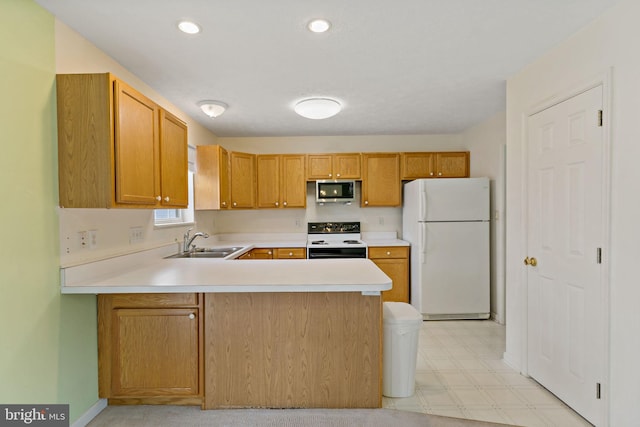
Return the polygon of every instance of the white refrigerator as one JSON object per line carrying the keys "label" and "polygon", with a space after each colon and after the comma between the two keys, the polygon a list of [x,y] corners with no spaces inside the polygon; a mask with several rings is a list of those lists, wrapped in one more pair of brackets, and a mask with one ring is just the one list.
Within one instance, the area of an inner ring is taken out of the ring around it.
{"label": "white refrigerator", "polygon": [[411,288],[411,304],[422,314],[424,319],[485,319],[490,317],[490,192],[488,178],[455,178],[451,179],[420,179],[404,184],[403,225],[403,239],[411,243],[410,272]]}

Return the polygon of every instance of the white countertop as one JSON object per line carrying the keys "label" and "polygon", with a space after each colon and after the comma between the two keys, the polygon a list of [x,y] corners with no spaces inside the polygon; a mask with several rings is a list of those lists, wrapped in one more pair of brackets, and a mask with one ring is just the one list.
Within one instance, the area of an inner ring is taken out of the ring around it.
{"label": "white countertop", "polygon": [[378,296],[380,291],[391,289],[391,279],[367,259],[287,260],[233,260],[202,258],[185,258],[167,259],[161,258],[175,251],[173,246],[126,257],[118,257],[89,264],[61,269],[62,294],[150,293],[177,293],[200,292],[207,293],[234,292],[359,292]]}

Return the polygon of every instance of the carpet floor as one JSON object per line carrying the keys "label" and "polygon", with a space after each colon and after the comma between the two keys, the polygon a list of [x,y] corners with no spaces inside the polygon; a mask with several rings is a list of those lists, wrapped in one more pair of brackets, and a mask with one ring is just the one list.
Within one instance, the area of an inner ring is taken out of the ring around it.
{"label": "carpet floor", "polygon": [[88,427],[201,427],[207,426],[224,427],[344,427],[387,427],[391,426],[400,427],[490,427],[507,426],[502,424],[453,418],[420,413],[387,409],[292,409],[288,410],[268,409],[228,410],[201,410],[197,407],[183,406],[155,406],[135,405],[133,406],[109,406],[88,424]]}

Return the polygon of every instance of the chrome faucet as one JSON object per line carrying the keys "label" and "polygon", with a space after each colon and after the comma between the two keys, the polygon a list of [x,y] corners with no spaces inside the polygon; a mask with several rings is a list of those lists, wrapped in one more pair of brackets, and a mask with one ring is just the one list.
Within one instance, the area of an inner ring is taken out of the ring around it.
{"label": "chrome faucet", "polygon": [[197,232],[192,236],[190,236],[190,231],[191,233],[192,228],[191,228],[186,231],[186,232],[183,237],[183,252],[189,252],[196,247],[195,246],[195,245],[192,246],[193,241],[198,237],[208,238],[210,236],[206,233],[201,232]]}

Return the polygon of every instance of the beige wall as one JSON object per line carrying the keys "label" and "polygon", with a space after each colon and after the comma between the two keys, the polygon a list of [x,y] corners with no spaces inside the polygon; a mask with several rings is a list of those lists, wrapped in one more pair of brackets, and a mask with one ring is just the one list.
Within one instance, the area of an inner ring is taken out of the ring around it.
{"label": "beige wall", "polygon": [[470,152],[471,160],[470,173],[472,177],[479,177],[486,176],[490,178],[491,192],[491,316],[500,323],[505,323],[505,289],[504,266],[505,210],[504,205],[505,177],[506,113],[501,111],[487,120],[465,131],[461,136],[463,143]]}
{"label": "beige wall", "polygon": [[604,420],[600,425],[623,426],[637,425],[640,418],[640,339],[640,323],[638,271],[640,224],[640,205],[637,194],[640,172],[637,160],[640,156],[640,128],[638,120],[640,108],[640,57],[632,47],[640,38],[640,3],[636,0],[621,0],[618,4],[590,25],[527,67],[508,81],[507,94],[507,342],[505,357],[511,364],[525,369],[524,298],[525,289],[522,261],[525,256],[525,237],[522,233],[521,215],[526,206],[522,198],[523,158],[523,123],[526,116],[536,105],[568,94],[596,80],[612,69],[611,108],[606,108],[605,117],[611,129],[611,178],[610,241],[602,242],[605,249],[605,279],[610,284],[602,299],[610,314],[609,336],[610,358],[609,378],[603,378],[604,400],[610,411],[609,418]]}

